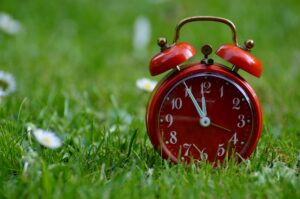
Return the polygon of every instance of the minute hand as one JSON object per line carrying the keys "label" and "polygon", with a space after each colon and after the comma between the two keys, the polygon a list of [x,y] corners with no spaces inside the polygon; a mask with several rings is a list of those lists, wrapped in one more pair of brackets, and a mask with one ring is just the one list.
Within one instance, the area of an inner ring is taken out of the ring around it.
{"label": "minute hand", "polygon": [[195,107],[198,113],[201,118],[204,117],[206,117],[206,115],[201,109],[199,105],[191,91],[188,87],[185,81],[183,81],[183,83],[185,87],[187,92],[193,103],[193,104]]}

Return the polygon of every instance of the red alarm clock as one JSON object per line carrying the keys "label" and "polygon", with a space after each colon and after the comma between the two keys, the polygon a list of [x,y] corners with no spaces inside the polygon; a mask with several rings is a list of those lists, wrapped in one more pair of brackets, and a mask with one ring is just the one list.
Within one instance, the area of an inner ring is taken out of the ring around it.
{"label": "red alarm clock", "polygon": [[[235,25],[230,21],[223,18],[208,16],[198,16],[183,19],[177,26],[173,44],[168,44],[166,38],[158,38],[158,44],[162,50],[150,60],[150,73],[154,76],[170,70],[169,74],[159,82],[152,94],[147,107],[146,122],[148,134],[153,145],[161,154],[163,158],[176,162],[207,161],[214,164],[222,163],[225,157],[236,157],[240,160],[248,158],[253,151],[259,139],[262,129],[262,111],[257,96],[252,88],[237,72],[241,69],[259,78],[262,71],[262,64],[249,51],[254,45],[253,40],[246,40],[244,48],[238,45]],[[209,57],[213,49],[208,45],[204,45],[201,50],[204,55],[202,59],[193,63],[184,63],[196,54],[196,49],[187,42],[178,42],[181,28],[189,22],[210,21],[223,23],[230,27],[233,35],[233,44],[225,44],[217,49],[216,54],[233,65],[230,67],[217,63]]]}

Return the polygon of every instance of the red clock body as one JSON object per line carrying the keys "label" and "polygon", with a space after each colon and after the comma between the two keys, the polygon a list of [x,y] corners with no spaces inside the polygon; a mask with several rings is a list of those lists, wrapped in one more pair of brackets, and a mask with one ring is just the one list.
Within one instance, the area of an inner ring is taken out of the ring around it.
{"label": "red clock body", "polygon": [[[240,160],[249,157],[256,146],[262,130],[262,111],[257,97],[254,91],[250,86],[237,72],[241,69],[256,77],[260,77],[262,70],[262,63],[249,52],[254,45],[254,41],[250,39],[246,40],[244,47],[238,44],[235,25],[228,19],[210,16],[196,16],[182,19],[176,27],[174,42],[170,45],[165,38],[159,38],[158,43],[161,51],[152,58],[149,65],[150,75],[157,75],[172,69],[171,73],[158,84],[152,94],[147,108],[146,123],[149,137],[155,148],[160,152],[163,157],[176,163],[181,161],[188,163],[192,161],[208,161],[216,165],[227,157],[235,156]],[[192,22],[204,22],[202,21],[217,22],[227,25],[231,29],[233,44],[222,44],[215,53],[222,59],[232,64],[231,68],[217,63],[209,56],[212,52],[212,46],[205,44],[200,50],[204,56],[199,62],[191,64],[184,63],[197,54],[196,49],[190,44],[186,42],[178,43],[181,28],[185,25]]]}
{"label": "red clock body", "polygon": [[218,64],[207,65],[205,64],[197,63],[187,65],[180,70],[174,70],[164,79],[159,83],[153,92],[148,104],[146,118],[146,123],[149,136],[152,143],[164,158],[172,160],[174,162],[183,161],[188,163],[192,160],[206,160],[213,163],[222,162],[227,154],[229,157],[234,154],[240,159],[249,157],[256,145],[261,133],[262,127],[262,114],[260,105],[256,94],[246,81],[236,73],[222,65]]}

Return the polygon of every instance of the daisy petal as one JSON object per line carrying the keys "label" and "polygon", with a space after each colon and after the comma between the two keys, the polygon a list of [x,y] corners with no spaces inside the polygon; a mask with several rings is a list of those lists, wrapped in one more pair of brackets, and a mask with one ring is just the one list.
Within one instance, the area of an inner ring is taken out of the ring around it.
{"label": "daisy petal", "polygon": [[0,30],[7,33],[8,34],[14,35],[20,32],[21,26],[20,22],[12,18],[9,14],[1,12],[0,15]]}
{"label": "daisy petal", "polygon": [[62,146],[62,141],[60,139],[54,132],[42,130],[43,129],[37,129],[32,132],[32,133],[38,142],[45,147],[52,149],[54,149],[58,148]]}
{"label": "daisy petal", "polygon": [[16,82],[14,76],[12,74],[2,71],[0,71],[0,97],[2,97],[7,96],[15,91],[16,87]]}
{"label": "daisy petal", "polygon": [[149,92],[153,91],[157,83],[158,82],[145,78],[140,78],[142,79],[138,79],[136,82],[136,86],[141,90],[147,91]]}

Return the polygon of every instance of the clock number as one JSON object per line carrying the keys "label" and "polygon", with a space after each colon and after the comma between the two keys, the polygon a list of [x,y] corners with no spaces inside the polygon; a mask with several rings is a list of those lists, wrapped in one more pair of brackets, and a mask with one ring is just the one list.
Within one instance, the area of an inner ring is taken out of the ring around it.
{"label": "clock number", "polygon": [[232,134],[234,135],[229,139],[229,142],[233,142],[233,143],[235,146],[238,141],[237,134],[237,133]]}
{"label": "clock number", "polygon": [[176,144],[177,142],[177,140],[176,133],[177,135],[176,131],[171,131],[170,134],[171,138],[170,136],[170,143],[172,144]]}
{"label": "clock number", "polygon": [[177,109],[177,110],[181,109],[182,106],[182,102],[181,98],[177,97],[179,98],[176,98],[172,99],[172,110]]}
{"label": "clock number", "polygon": [[208,158],[208,154],[205,152],[206,148],[205,148],[202,150],[200,150],[194,143],[193,145],[199,153],[200,155],[200,159],[203,160],[207,160]]}
{"label": "clock number", "polygon": [[220,98],[222,98],[224,94],[224,86],[221,86],[220,91]]}
{"label": "clock number", "polygon": [[235,110],[240,110],[240,99],[238,98],[233,98],[233,102],[232,100],[233,105],[232,109]]}
{"label": "clock number", "polygon": [[224,144],[219,144],[217,152],[217,156],[222,156],[226,153],[225,152]]}
{"label": "clock number", "polygon": [[205,94],[206,93],[210,93],[211,92],[210,88],[211,90],[211,82],[205,81],[206,82],[202,82],[201,85],[201,93]]}
{"label": "clock number", "polygon": [[188,156],[189,154],[190,149],[192,145],[193,144],[184,143],[183,146],[183,148],[187,149],[186,150],[184,154],[184,156]]}
{"label": "clock number", "polygon": [[245,116],[243,114],[239,114],[238,116],[239,122],[237,123],[237,127],[242,128],[244,127],[246,123],[245,120]]}
{"label": "clock number", "polygon": [[171,114],[167,114],[165,117],[165,121],[169,123],[168,126],[169,128],[173,123],[173,116]]}
{"label": "clock number", "polygon": [[205,147],[201,152],[200,150],[200,159],[203,160],[207,160],[208,158],[208,154],[203,151],[205,151]]}

